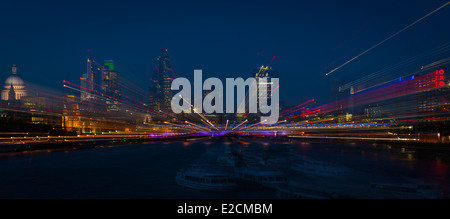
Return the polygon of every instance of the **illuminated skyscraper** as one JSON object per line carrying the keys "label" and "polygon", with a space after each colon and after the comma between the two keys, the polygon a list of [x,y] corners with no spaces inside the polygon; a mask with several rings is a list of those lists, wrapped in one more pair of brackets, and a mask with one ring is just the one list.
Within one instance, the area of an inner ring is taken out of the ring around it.
{"label": "illuminated skyscraper", "polygon": [[171,64],[167,49],[162,48],[160,55],[157,60],[158,60],[158,66],[155,70],[151,79],[152,83],[150,86],[149,103],[152,108],[156,110],[160,110],[167,111],[171,108],[171,102],[173,94],[171,88],[171,83],[173,79],[172,77],[173,73]]}
{"label": "illuminated skyscraper", "polygon": [[[273,86],[272,78],[279,78],[279,73],[273,70],[272,69],[271,67],[267,66],[260,66],[262,67],[255,68],[253,72],[253,77],[255,77],[258,89],[257,94],[253,95],[254,94],[250,94],[250,98],[257,98],[257,102],[258,106],[260,106],[260,102],[265,100],[268,105],[272,105],[271,99],[271,95],[274,90],[279,88]],[[264,84],[267,86],[262,86],[262,84],[258,81],[263,78],[266,79],[267,84]],[[262,112],[258,111],[257,118],[261,118],[261,113]]]}
{"label": "illuminated skyscraper", "polygon": [[[278,89],[278,88],[273,87],[273,83],[271,82],[271,78],[279,78],[279,74],[270,67],[266,66],[260,66],[262,67],[255,68],[253,72],[253,76],[255,77],[258,87],[258,96],[255,98],[258,98],[258,104],[259,106],[259,102],[263,100],[262,98],[266,99],[268,104],[271,102],[271,98],[270,94],[271,94],[273,90]],[[259,86],[261,85],[259,81],[260,78],[265,78],[267,82],[266,86]],[[268,95],[263,95],[263,94],[267,94]]]}
{"label": "illuminated skyscraper", "polygon": [[158,72],[155,68],[155,70],[151,79],[150,78],[149,97],[149,106],[154,110],[158,111],[161,109],[160,98],[160,94],[158,93],[159,89],[159,85],[157,82],[157,72]]}
{"label": "illuminated skyscraper", "polygon": [[81,83],[80,84],[82,88],[81,95],[81,100],[84,101],[93,101],[96,99],[95,96],[94,92],[93,92],[95,88],[94,84],[95,82],[95,77],[99,77],[99,74],[101,70],[101,66],[94,61],[95,60],[87,59],[87,66],[86,73],[82,75],[81,79],[80,77]]}
{"label": "illuminated skyscraper", "polygon": [[112,60],[108,60],[104,62],[104,66],[102,68],[101,84],[102,86],[102,93],[106,95],[106,105],[107,111],[116,111],[114,112],[120,111],[120,104],[121,92],[119,88],[118,81],[118,74],[116,71],[114,63]]}
{"label": "illuminated skyscraper", "polygon": [[[267,105],[271,106],[271,95],[274,90],[279,88],[273,87],[272,78],[279,78],[279,73],[271,68],[272,67],[262,65],[261,67],[258,67],[253,70],[252,75],[256,80],[257,87],[256,92],[252,93],[251,94],[250,89],[246,92],[246,96],[245,103],[237,103],[238,107],[242,104],[245,104],[246,113],[235,113],[237,123],[243,122],[247,119],[250,122],[260,122],[259,120],[261,116],[261,112],[259,111],[255,114],[249,113],[249,99],[255,99],[259,110],[259,106],[260,102],[265,98]],[[266,86],[261,86],[259,79],[264,78],[266,79]]]}

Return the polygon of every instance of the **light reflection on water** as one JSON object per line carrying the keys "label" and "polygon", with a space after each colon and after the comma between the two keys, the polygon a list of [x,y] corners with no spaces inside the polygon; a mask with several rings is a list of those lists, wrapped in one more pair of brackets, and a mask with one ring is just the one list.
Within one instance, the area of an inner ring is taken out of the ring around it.
{"label": "light reflection on water", "polygon": [[[253,198],[276,198],[276,191],[254,187],[238,187],[237,191],[225,193],[204,192],[178,186],[175,182],[175,176],[178,169],[185,168],[191,164],[204,163],[215,165],[216,158],[224,153],[226,148],[243,153],[251,154],[278,161],[276,167],[284,170],[289,180],[306,185],[322,185],[322,190],[344,181],[350,185],[342,193],[358,196],[357,188],[366,188],[373,182],[402,183],[410,179],[417,179],[427,182],[441,182],[446,190],[450,183],[449,155],[446,150],[412,149],[393,145],[319,142],[269,142],[265,140],[252,140],[240,139],[217,140],[213,139],[177,142],[156,142],[145,144],[108,147],[99,147],[92,149],[64,151],[38,151],[0,155],[0,198]],[[344,179],[316,176],[293,172],[283,165],[293,157],[298,155],[306,156],[313,159],[337,164],[350,168],[352,172],[351,176]]]}

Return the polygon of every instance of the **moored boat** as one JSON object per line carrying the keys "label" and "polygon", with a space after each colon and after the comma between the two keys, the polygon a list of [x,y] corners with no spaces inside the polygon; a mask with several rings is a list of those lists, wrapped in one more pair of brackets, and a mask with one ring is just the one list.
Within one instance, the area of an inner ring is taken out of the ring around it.
{"label": "moored boat", "polygon": [[284,185],[288,183],[288,181],[283,172],[275,170],[271,170],[263,168],[255,167],[244,167],[246,168],[241,168],[236,170],[236,174],[238,178],[245,182],[256,183],[261,185],[265,187],[274,188],[275,188],[280,185]]}
{"label": "moored boat", "polygon": [[189,169],[181,169],[177,172],[176,181],[178,185],[195,189],[203,191],[230,191],[235,189],[237,185],[236,182],[235,177],[231,174],[217,170],[211,169],[204,166],[194,166]]}

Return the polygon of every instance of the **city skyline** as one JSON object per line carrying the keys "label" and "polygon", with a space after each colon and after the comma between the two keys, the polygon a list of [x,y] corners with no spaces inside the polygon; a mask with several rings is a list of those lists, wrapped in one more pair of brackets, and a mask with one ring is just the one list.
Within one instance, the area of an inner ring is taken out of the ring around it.
{"label": "city skyline", "polygon": [[[1,55],[0,67],[2,79],[8,77],[10,65],[15,62],[22,68],[20,74],[27,80],[50,87],[60,86],[62,80],[75,81],[84,70],[82,63],[89,55],[99,60],[113,59],[134,75],[135,81],[143,88],[147,88],[160,47],[168,48],[174,60],[175,73],[191,78],[195,69],[202,69],[206,77],[246,77],[257,66],[266,65],[275,57],[271,65],[284,76],[280,78],[282,89],[281,99],[291,106],[313,98],[323,103],[328,102],[328,82],[336,78],[343,78],[350,81],[391,66],[445,44],[448,34],[448,19],[444,19],[449,9],[445,8],[409,29],[350,65],[327,77],[325,73],[407,25],[440,6],[444,1],[429,2],[423,1],[413,1],[406,5],[399,3],[379,2],[371,4],[354,2],[343,4],[325,1],[316,3],[294,2],[270,3],[272,10],[264,15],[256,16],[269,2],[263,2],[257,5],[245,1],[239,8],[233,7],[236,3],[230,2],[220,7],[204,2],[178,3],[171,7],[164,3],[147,4],[130,2],[131,11],[114,2],[108,4],[100,2],[92,3],[93,8],[106,8],[81,18],[81,3],[74,4],[70,9],[65,6],[42,2],[54,11],[43,17],[39,15],[35,23],[25,23],[23,15],[6,23],[1,42],[4,49]],[[32,4],[5,2],[3,8],[10,9],[1,15],[6,16],[13,13],[33,16]],[[153,17],[171,15],[155,26]],[[425,60],[409,67],[414,68],[427,64]],[[52,13],[60,15],[58,20],[51,20]],[[114,18],[114,12],[122,12],[120,18]],[[338,16],[342,20],[332,20],[331,16]],[[42,80],[48,76],[55,80]],[[149,13],[143,8],[153,8]],[[308,22],[313,18],[319,18],[312,22]],[[430,60],[440,60],[435,56]],[[302,93],[300,97],[293,93]],[[183,38],[175,37],[182,34]],[[333,8],[346,10],[340,11]]]}
{"label": "city skyline", "polygon": [[0,174],[0,199],[110,199],[177,199],[173,203],[160,201],[146,209],[153,215],[169,214],[225,215],[289,213],[288,208],[296,215],[303,202],[277,202],[272,199],[449,199],[450,195],[450,0],[370,1],[351,0],[213,1],[105,1],[20,1],[6,0],[0,2]]}

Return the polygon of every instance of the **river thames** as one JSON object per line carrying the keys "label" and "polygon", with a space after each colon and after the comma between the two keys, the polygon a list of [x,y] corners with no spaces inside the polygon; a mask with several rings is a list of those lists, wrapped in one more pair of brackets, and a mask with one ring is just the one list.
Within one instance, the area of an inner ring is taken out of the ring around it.
{"label": "river thames", "polygon": [[[276,189],[269,189],[238,184],[236,190],[229,192],[205,192],[177,185],[175,178],[178,170],[194,164],[206,164],[216,166],[217,158],[226,153],[232,153],[280,170],[284,173],[290,184],[314,191],[325,192],[341,198],[422,198],[424,197],[409,194],[386,192],[371,188],[371,183],[386,183],[390,185],[412,185],[423,183],[439,184],[442,188],[442,196],[434,196],[430,198],[448,198],[447,193],[450,181],[449,154],[447,149],[432,149],[433,145],[411,148],[407,148],[397,145],[366,143],[291,140],[273,141],[262,139],[238,138],[210,138],[188,141],[158,142],[141,144],[99,147],[87,149],[52,151],[34,151],[23,153],[0,154],[0,198],[133,198],[168,199],[270,199],[279,197]],[[290,167],[294,157],[301,157],[345,167],[347,173],[334,176],[319,175],[295,171]]]}

